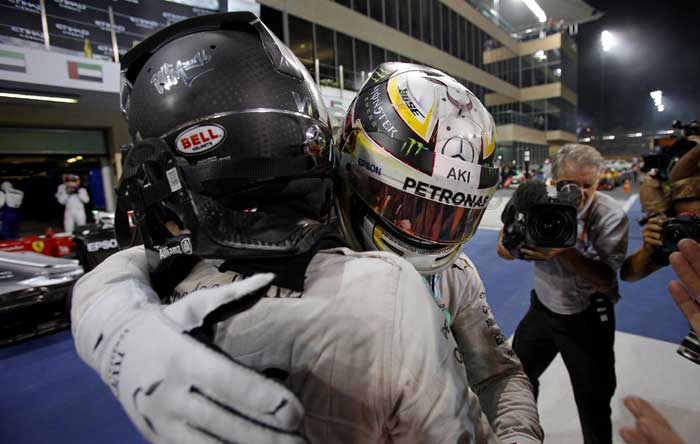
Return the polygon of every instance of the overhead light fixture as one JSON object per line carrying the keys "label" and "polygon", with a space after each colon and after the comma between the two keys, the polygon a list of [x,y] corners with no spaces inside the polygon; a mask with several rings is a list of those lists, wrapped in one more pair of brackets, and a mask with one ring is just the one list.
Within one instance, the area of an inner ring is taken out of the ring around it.
{"label": "overhead light fixture", "polygon": [[627,136],[632,138],[641,137],[643,136],[643,133],[639,132],[635,133],[632,133],[627,135]]}
{"label": "overhead light fixture", "polygon": [[25,100],[42,101],[49,102],[62,103],[73,104],[78,103],[78,99],[70,97],[48,96],[44,95],[32,94],[8,92],[0,92],[0,98],[7,98]]}
{"label": "overhead light fixture", "polygon": [[615,136],[613,135],[607,135],[602,137],[603,140],[615,140]]}
{"label": "overhead light fixture", "polygon": [[547,60],[547,56],[544,50],[537,50],[533,55],[534,58],[539,62],[543,62]]}
{"label": "overhead light fixture", "polygon": [[673,134],[674,132],[674,130],[662,130],[664,131],[659,131],[658,134]]}
{"label": "overhead light fixture", "polygon": [[616,45],[617,41],[614,35],[610,31],[604,30],[601,34],[601,43],[603,52],[608,52]]}
{"label": "overhead light fixture", "polygon": [[590,142],[591,140],[591,139],[589,136],[588,138],[584,138],[579,141],[583,142]]}
{"label": "overhead light fixture", "polygon": [[540,23],[544,23],[547,21],[547,17],[544,11],[535,0],[522,0],[525,4],[537,18]]}

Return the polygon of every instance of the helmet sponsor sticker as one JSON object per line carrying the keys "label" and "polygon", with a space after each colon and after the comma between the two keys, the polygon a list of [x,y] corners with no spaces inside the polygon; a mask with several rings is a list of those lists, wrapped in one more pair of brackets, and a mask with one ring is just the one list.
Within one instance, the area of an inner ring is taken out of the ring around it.
{"label": "helmet sponsor sticker", "polygon": [[225,139],[226,133],[222,126],[214,124],[209,124],[192,127],[179,134],[176,139],[176,148],[179,152],[187,155],[194,154],[200,154],[210,150],[217,146]]}
{"label": "helmet sponsor sticker", "polygon": [[368,124],[367,128],[372,128],[376,130],[380,130],[393,139],[399,130],[392,121],[390,111],[385,108],[387,105],[384,98],[386,93],[382,88],[380,84],[373,88],[369,94],[364,97],[364,113]]}
{"label": "helmet sponsor sticker", "polygon": [[408,84],[409,79],[414,76],[421,76],[418,74],[412,73],[406,76],[402,76],[392,77],[389,81],[387,87],[389,98],[395,109],[407,126],[427,143],[432,133],[436,123],[436,119],[433,119],[435,108],[434,102],[434,97],[427,101],[430,106],[421,107],[414,98]]}
{"label": "helmet sponsor sticker", "polygon": [[355,144],[356,150],[347,157],[356,180],[362,181],[364,176],[368,176],[397,189],[440,203],[460,207],[478,209],[486,208],[491,197],[495,191],[498,178],[496,169],[465,161],[457,157],[431,152],[432,162],[432,173],[426,173],[403,163],[384,150],[374,145],[361,131],[357,136],[364,140]]}
{"label": "helmet sponsor sticker", "polygon": [[157,71],[151,77],[150,82],[155,88],[158,93],[162,94],[176,87],[181,81],[185,86],[190,87],[196,79],[209,72],[213,71],[213,68],[207,66],[211,60],[212,56],[203,49],[194,54],[192,58],[184,60],[178,60],[174,63],[165,63],[159,67]]}
{"label": "helmet sponsor sticker", "polygon": [[465,162],[450,156],[442,155],[436,153],[434,167],[433,175],[463,184],[471,188],[479,188],[481,172],[481,166],[477,164]]}
{"label": "helmet sponsor sticker", "polygon": [[360,157],[357,160],[358,165],[363,168],[372,173],[378,176],[381,176],[381,167]]}
{"label": "helmet sponsor sticker", "polygon": [[182,187],[177,171],[174,167],[166,171],[166,175],[169,185],[171,192],[179,191]]}
{"label": "helmet sponsor sticker", "polygon": [[190,238],[184,238],[180,240],[179,245],[173,246],[164,246],[159,249],[159,258],[162,260],[174,255],[191,255],[193,251],[191,242]]}
{"label": "helmet sponsor sticker", "polygon": [[486,208],[493,192],[487,194],[481,193],[470,193],[441,187],[409,177],[406,177],[402,186],[402,190],[413,193],[415,195],[449,205],[481,209]]}

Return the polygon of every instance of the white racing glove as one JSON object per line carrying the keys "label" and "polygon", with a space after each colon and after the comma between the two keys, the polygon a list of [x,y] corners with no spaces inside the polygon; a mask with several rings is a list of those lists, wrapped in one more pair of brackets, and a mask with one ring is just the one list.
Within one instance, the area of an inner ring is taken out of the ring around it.
{"label": "white racing glove", "polygon": [[[77,349],[80,356],[97,371],[116,396],[134,424],[149,441],[156,443],[218,444],[223,443],[306,443],[305,439],[298,433],[303,416],[303,407],[291,392],[281,385],[237,363],[222,353],[193,338],[187,332],[202,325],[206,316],[222,305],[238,301],[268,285],[273,278],[273,274],[261,274],[217,288],[200,290],[171,305],[164,306],[154,302],[153,289],[138,279],[110,279],[108,267],[103,270],[104,278],[101,294],[83,313],[75,332]],[[76,286],[74,299],[85,298],[86,287],[100,281],[99,267],[86,277],[89,284]],[[81,309],[74,309],[73,317],[78,317]]]}

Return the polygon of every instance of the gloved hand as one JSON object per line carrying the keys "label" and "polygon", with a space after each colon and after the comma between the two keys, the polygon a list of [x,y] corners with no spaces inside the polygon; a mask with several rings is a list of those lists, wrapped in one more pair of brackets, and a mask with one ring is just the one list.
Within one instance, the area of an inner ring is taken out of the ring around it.
{"label": "gloved hand", "polygon": [[186,332],[202,325],[206,316],[225,304],[234,303],[266,287],[273,278],[273,274],[261,274],[217,288],[200,290],[170,305],[165,306],[143,300],[144,286],[137,280],[126,280],[110,288],[84,312],[76,331],[76,346],[81,357],[97,371],[119,400],[132,422],[151,443],[204,443],[306,443],[305,439],[298,433],[303,415],[303,408],[294,395],[281,385],[235,362],[227,356],[195,339]]}

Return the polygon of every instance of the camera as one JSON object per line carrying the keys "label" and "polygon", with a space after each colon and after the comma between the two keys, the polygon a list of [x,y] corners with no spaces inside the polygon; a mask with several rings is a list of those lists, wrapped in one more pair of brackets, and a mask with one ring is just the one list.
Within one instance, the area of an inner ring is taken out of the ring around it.
{"label": "camera", "polygon": [[504,224],[504,234],[502,240],[503,245],[513,257],[520,258],[520,248],[525,245],[549,248],[571,247],[575,245],[577,232],[577,208],[581,199],[581,190],[575,183],[567,181],[558,182],[555,193],[548,190],[545,184],[539,181],[530,180],[522,184],[516,191],[510,201],[505,207],[501,217]]}
{"label": "camera", "polygon": [[700,341],[695,331],[691,328],[687,336],[683,340],[677,351],[677,353],[696,364],[700,365]]}
{"label": "camera", "polygon": [[678,250],[677,245],[680,240],[687,238],[700,241],[700,217],[688,215],[682,215],[668,219],[663,225],[661,234],[662,246],[658,248],[667,256]]}
{"label": "camera", "polygon": [[671,126],[680,133],[680,139],[674,136],[660,140],[655,140],[655,144],[659,145],[655,148],[657,152],[642,156],[644,165],[641,170],[646,173],[656,169],[657,172],[657,178],[663,181],[667,180],[670,171],[677,160],[689,151],[695,146],[695,142],[688,140],[688,137],[695,135],[700,137],[700,121],[694,120],[688,124],[683,124],[676,119]]}
{"label": "camera", "polygon": [[680,131],[683,137],[687,137],[695,135],[700,135],[700,121],[696,120],[691,121],[689,124],[682,124],[682,122],[678,120],[674,120],[672,126],[675,129]]}
{"label": "camera", "polygon": [[[700,217],[687,215],[682,215],[668,220],[664,223],[661,233],[662,245],[655,252],[656,257],[658,262],[663,265],[668,265],[670,254],[678,250],[677,244],[681,240],[687,238],[700,241]],[[691,328],[688,334],[683,340],[677,351],[680,355],[690,360],[696,364],[700,365],[700,342],[695,331]]]}

